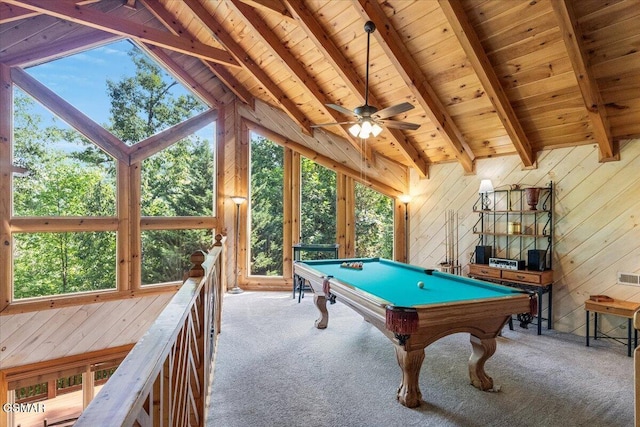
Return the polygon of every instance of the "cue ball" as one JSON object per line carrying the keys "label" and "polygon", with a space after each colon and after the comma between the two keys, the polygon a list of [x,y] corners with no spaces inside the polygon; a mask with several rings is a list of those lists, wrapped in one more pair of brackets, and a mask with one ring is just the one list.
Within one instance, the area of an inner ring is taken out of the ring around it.
{"label": "cue ball", "polygon": [[417,286],[421,289],[424,287],[424,283],[422,281],[418,281],[420,282],[417,282]]}

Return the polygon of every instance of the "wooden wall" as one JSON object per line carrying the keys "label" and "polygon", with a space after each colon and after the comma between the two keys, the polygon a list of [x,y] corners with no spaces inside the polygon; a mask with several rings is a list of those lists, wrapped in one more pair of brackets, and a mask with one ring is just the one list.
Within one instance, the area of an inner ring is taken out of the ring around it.
{"label": "wooden wall", "polygon": [[[612,297],[640,301],[640,287],[617,285],[617,271],[640,273],[640,139],[621,143],[621,160],[616,162],[599,163],[597,146],[587,146],[556,149],[539,153],[537,169],[523,170],[518,156],[509,156],[476,161],[476,175],[465,175],[462,167],[454,163],[431,166],[431,179],[421,179],[412,171],[411,182],[410,225],[410,263],[427,267],[437,267],[445,258],[445,215],[447,210],[456,210],[459,221],[459,260],[465,268],[478,240],[472,229],[478,216],[471,211],[477,198],[480,179],[490,178],[495,187],[506,184],[544,185],[553,180],[555,188],[554,272],[553,305],[554,328],[584,336],[585,315],[583,303],[592,294],[605,294]],[[603,329],[626,328],[626,323],[613,318],[603,321]],[[463,275],[469,269],[463,268]]]}

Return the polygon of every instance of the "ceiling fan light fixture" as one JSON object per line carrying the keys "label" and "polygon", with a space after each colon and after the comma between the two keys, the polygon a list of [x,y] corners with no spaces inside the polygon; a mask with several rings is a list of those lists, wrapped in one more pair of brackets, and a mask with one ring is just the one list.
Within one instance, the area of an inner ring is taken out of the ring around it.
{"label": "ceiling fan light fixture", "polygon": [[360,133],[361,127],[357,122],[356,124],[352,125],[349,129],[350,134],[354,137],[358,137],[359,133]]}
{"label": "ceiling fan light fixture", "polygon": [[354,124],[348,129],[351,135],[359,138],[366,139],[371,136],[376,137],[383,131],[382,127],[376,123],[368,119],[364,119],[359,123]]}
{"label": "ceiling fan light fixture", "polygon": [[372,136],[376,137],[382,132],[383,127],[400,129],[413,130],[418,129],[421,125],[394,120],[385,120],[414,108],[412,104],[405,102],[385,108],[381,110],[374,106],[369,104],[369,93],[370,39],[371,34],[376,30],[375,24],[371,21],[367,21],[364,27],[367,37],[366,60],[366,69],[364,93],[364,104],[353,109],[352,111],[337,104],[326,104],[326,106],[343,114],[356,118],[351,122],[336,122],[317,125],[312,125],[312,127],[316,127],[351,124],[347,131],[355,138],[366,139]]}
{"label": "ceiling fan light fixture", "polygon": [[372,126],[370,121],[368,120],[363,120],[361,127],[361,130],[358,136],[363,139],[366,139],[370,137],[372,130]]}
{"label": "ceiling fan light fixture", "polygon": [[371,130],[373,137],[377,137],[382,131],[384,129],[376,123],[374,123]]}

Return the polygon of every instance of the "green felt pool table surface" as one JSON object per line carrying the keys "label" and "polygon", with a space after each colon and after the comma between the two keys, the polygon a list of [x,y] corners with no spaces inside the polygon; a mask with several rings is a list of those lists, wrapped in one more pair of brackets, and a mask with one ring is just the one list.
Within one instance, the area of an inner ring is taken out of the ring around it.
{"label": "green felt pool table surface", "polygon": [[[520,290],[460,276],[434,271],[429,275],[426,269],[381,258],[367,258],[357,259],[351,259],[304,261],[304,264],[326,276],[330,276],[344,284],[368,293],[386,301],[390,304],[399,307],[415,307],[436,304],[454,303],[462,301],[479,300],[513,296],[517,294],[523,294]],[[344,262],[362,262],[364,267],[360,270],[340,266]],[[420,288],[417,282],[424,282],[424,287]]]}

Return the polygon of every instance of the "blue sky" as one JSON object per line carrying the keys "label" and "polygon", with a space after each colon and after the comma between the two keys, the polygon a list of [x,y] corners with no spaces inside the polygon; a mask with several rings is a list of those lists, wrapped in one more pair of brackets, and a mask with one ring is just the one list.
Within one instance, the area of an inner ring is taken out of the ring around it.
{"label": "blue sky", "polygon": [[135,67],[126,54],[131,48],[131,43],[127,41],[120,41],[84,52],[32,67],[26,70],[29,74],[95,121],[101,124],[108,122],[109,112],[109,100],[106,94],[106,79],[117,80],[124,76],[134,75]]}
{"label": "blue sky", "polygon": [[[129,41],[123,40],[26,69],[28,73],[93,120],[100,124],[108,123],[110,105],[106,85],[107,80],[118,81],[124,77],[129,77],[135,75],[135,66],[126,53],[134,47]],[[187,92],[180,84],[171,88],[174,95],[182,94]],[[42,114],[42,107],[36,111]]]}
{"label": "blue sky", "polygon": [[[131,77],[135,75],[135,66],[127,53],[135,47],[130,41],[122,40],[86,51],[28,68],[25,71],[87,116],[100,125],[109,124],[110,102],[107,92],[107,80],[118,81],[125,77]],[[63,120],[59,118],[53,122],[55,116],[48,110],[36,101],[32,112],[42,117],[42,127],[54,125],[61,128],[70,128]],[[199,130],[196,134],[213,142],[215,130],[215,124],[211,124]],[[66,152],[73,152],[80,148],[77,144],[64,141],[57,141],[55,146]],[[172,86],[170,91],[175,97],[189,92],[181,85]]]}

